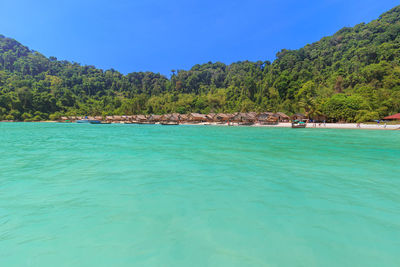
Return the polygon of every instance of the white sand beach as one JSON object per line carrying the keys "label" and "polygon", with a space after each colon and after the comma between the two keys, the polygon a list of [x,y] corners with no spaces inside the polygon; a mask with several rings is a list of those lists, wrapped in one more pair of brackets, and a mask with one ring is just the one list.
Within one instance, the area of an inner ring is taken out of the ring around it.
{"label": "white sand beach", "polygon": [[[400,124],[390,125],[385,125],[384,123],[378,124],[365,124],[361,123],[358,127],[358,123],[315,123],[317,124],[312,123],[308,123],[306,128],[321,129],[354,129],[387,130],[400,130]],[[274,127],[287,128],[291,128],[291,123],[280,123],[276,125],[263,125],[256,123],[247,127]],[[231,123],[230,125],[226,124],[214,123],[199,123],[195,124],[191,123],[180,123],[183,125],[203,125],[226,126],[243,126],[245,125],[240,125],[236,123]]]}

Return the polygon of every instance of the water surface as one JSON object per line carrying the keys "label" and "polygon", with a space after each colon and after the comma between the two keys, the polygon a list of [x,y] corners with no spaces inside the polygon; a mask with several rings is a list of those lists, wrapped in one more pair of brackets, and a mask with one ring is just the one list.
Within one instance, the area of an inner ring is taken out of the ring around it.
{"label": "water surface", "polygon": [[304,129],[233,127],[131,125],[94,125],[27,123],[0,123],[0,266],[400,266],[400,131]]}

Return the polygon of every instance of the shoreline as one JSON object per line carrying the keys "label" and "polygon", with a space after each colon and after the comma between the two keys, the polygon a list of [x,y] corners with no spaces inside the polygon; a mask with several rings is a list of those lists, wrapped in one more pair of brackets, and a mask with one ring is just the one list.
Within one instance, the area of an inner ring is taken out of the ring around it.
{"label": "shoreline", "polygon": [[[345,129],[378,130],[400,130],[400,124],[390,125],[386,125],[382,124],[380,125],[374,124],[360,124],[360,127],[357,127],[357,123],[331,123],[321,124],[317,123],[315,126],[313,123],[308,123],[306,129]],[[291,123],[280,123],[276,125],[263,125],[259,124],[247,125],[241,125],[234,123],[230,125],[226,124],[210,123],[199,123],[195,124],[191,123],[182,123],[181,125],[197,125],[220,126],[229,126],[236,127],[234,126],[245,127],[256,127],[279,128],[291,128]]]}
{"label": "shoreline", "polygon": [[[391,125],[377,124],[360,124],[360,127],[357,127],[357,123],[326,123],[325,125],[322,123],[308,123],[306,129],[346,129],[369,130],[400,130],[400,123]],[[178,125],[199,126],[218,126],[241,127],[258,127],[263,128],[261,127],[272,128],[291,128],[291,123],[281,123],[274,125],[265,125],[257,123],[250,125],[241,125],[237,123],[230,123],[228,126],[228,123],[214,123],[204,122],[202,123],[181,123]],[[66,123],[55,121],[38,121],[33,123]],[[135,123],[110,123],[113,124],[137,124]],[[153,125],[160,125],[160,123],[154,123]],[[0,121],[1,122],[14,122],[12,121]],[[151,125],[153,124],[143,124],[146,125]]]}

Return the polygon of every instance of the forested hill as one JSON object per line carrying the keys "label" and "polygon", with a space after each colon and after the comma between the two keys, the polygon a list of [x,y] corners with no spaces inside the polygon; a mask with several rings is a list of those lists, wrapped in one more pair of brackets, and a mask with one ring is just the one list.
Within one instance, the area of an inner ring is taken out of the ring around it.
{"label": "forested hill", "polygon": [[60,61],[53,57],[48,58],[37,52],[33,51],[14,40],[0,35],[0,120],[38,120],[53,119],[63,114],[70,115],[79,115],[158,114],[176,112],[182,113],[195,112],[205,113],[212,112],[261,111],[284,112],[291,114],[297,112],[305,113],[312,117],[325,114],[331,121],[365,121],[379,118],[400,111],[400,5],[368,24],[362,23],[350,28],[344,28],[331,36],[297,50],[283,50],[278,53],[276,61],[239,62],[228,65],[219,62],[196,65],[189,70],[172,70],[171,79],[153,72],[140,72],[124,75],[114,70],[103,70],[66,61]]}

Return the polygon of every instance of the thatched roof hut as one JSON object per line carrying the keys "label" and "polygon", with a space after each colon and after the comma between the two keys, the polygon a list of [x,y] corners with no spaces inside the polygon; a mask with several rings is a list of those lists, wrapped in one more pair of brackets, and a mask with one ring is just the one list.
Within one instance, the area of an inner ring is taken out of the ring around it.
{"label": "thatched roof hut", "polygon": [[207,119],[206,115],[198,113],[190,113],[188,117],[188,120],[192,122],[206,122],[207,120]]}
{"label": "thatched roof hut", "polygon": [[247,120],[250,121],[251,121],[255,122],[257,119],[258,113],[256,112],[248,112],[247,114],[246,112]]}
{"label": "thatched roof hut", "polygon": [[63,116],[58,120],[63,121],[67,121],[68,119],[68,117]]}
{"label": "thatched roof hut", "polygon": [[295,120],[301,120],[299,121],[306,119],[306,116],[305,115],[300,113],[297,113],[293,115],[292,116],[291,118],[293,122]]}
{"label": "thatched roof hut", "polygon": [[145,115],[137,115],[136,117],[136,121],[141,122],[147,122],[148,117]]}
{"label": "thatched roof hut", "polygon": [[277,114],[270,112],[266,112],[259,114],[257,117],[258,122],[261,124],[269,125],[273,124],[277,124],[279,121],[279,116]]}
{"label": "thatched roof hut", "polygon": [[189,115],[187,114],[179,114],[179,118],[180,122],[187,122],[189,119]]}
{"label": "thatched roof hut", "polygon": [[236,112],[232,118],[233,123],[234,122],[241,123],[254,123],[257,119],[256,115],[258,114],[256,113],[244,113],[238,112],[237,114]]}
{"label": "thatched roof hut", "polygon": [[135,121],[136,117],[136,115],[129,115],[125,117],[127,118],[127,120],[131,122]]}
{"label": "thatched roof hut", "polygon": [[226,123],[230,121],[232,119],[233,115],[231,114],[221,113],[219,113],[215,115],[214,118],[213,118],[215,122],[222,122]]}
{"label": "thatched roof hut", "polygon": [[213,122],[214,121],[214,117],[217,115],[214,113],[210,113],[206,115],[206,117],[209,122]]}
{"label": "thatched roof hut", "polygon": [[157,115],[153,114],[149,116],[147,120],[150,122],[160,122],[162,120],[162,116],[161,115]]}
{"label": "thatched roof hut", "polygon": [[279,122],[288,122],[290,121],[290,117],[284,113],[282,112],[277,112],[276,115],[278,115]]}
{"label": "thatched roof hut", "polygon": [[169,119],[168,117],[169,121],[175,122],[179,122],[180,120],[180,114],[178,113],[172,113],[174,114],[170,114]]}
{"label": "thatched roof hut", "polygon": [[270,117],[276,114],[272,113],[273,112],[264,112],[262,113],[261,113],[257,115],[257,119],[258,121],[262,121],[266,120]]}

